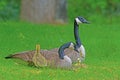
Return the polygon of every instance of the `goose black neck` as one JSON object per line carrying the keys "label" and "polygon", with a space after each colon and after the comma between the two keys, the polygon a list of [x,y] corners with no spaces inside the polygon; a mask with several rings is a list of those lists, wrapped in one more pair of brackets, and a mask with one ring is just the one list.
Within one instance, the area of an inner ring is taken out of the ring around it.
{"label": "goose black neck", "polygon": [[66,43],[61,46],[60,47],[58,51],[59,57],[60,59],[64,59],[65,53],[64,55],[64,51],[66,48],[70,48],[69,47],[72,42],[67,42],[69,43]]}
{"label": "goose black neck", "polygon": [[81,43],[79,35],[79,26],[76,21],[75,19],[74,22],[74,35],[76,43],[76,47],[80,47],[81,45]]}

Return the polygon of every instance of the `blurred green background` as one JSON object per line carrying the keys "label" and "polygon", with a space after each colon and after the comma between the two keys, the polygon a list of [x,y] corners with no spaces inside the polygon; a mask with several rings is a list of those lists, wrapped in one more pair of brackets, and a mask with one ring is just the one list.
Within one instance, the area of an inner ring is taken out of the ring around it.
{"label": "blurred green background", "polygon": [[[67,0],[67,11],[68,21],[71,22],[74,18],[75,17],[79,15],[84,16],[91,19],[100,18],[102,17],[104,21],[104,16],[106,20],[107,17],[108,18],[112,19],[113,18],[119,17],[120,15],[120,1],[118,0],[99,0],[101,1],[95,0],[74,0],[76,1],[72,0]],[[0,21],[13,20],[19,20],[20,18],[21,1],[22,0],[0,0]]]}

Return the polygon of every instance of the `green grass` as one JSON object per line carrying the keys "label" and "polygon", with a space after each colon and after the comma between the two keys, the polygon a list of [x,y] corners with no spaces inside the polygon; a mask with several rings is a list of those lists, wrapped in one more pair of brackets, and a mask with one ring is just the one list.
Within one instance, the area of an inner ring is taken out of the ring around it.
{"label": "green grass", "polygon": [[14,60],[5,60],[4,57],[10,54],[17,52],[28,50],[34,50],[36,44],[40,44],[42,49],[50,49],[58,47],[64,43],[71,41],[74,41],[73,30],[73,24],[60,25],[40,24],[35,24],[20,22],[1,22],[0,25],[0,80],[118,80],[120,79],[119,75],[120,75],[120,48],[120,28],[119,30],[120,23],[100,24],[94,24],[94,23],[87,25],[80,25],[80,35],[82,42],[84,45],[86,49],[86,59],[84,63],[88,66],[85,68],[77,69],[76,71],[72,70],[50,69],[52,68],[42,68],[36,69],[38,68],[28,66],[24,64],[19,64]]}

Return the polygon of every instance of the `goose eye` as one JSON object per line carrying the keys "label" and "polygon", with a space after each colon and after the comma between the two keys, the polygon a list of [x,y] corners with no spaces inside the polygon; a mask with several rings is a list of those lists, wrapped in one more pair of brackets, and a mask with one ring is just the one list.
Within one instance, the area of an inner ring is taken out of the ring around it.
{"label": "goose eye", "polygon": [[80,18],[81,22],[83,22],[85,20],[82,18]]}

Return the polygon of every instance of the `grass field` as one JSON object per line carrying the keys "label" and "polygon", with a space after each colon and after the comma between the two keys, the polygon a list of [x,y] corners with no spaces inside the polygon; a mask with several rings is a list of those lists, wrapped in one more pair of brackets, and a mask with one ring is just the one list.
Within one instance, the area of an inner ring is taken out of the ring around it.
{"label": "grass field", "polygon": [[56,25],[44,24],[35,24],[20,22],[13,22],[7,21],[9,22],[0,22],[0,80],[120,80],[120,39],[120,23],[114,23],[106,24],[108,23],[102,24],[97,24],[93,23],[88,25],[80,25],[80,35],[82,42],[84,45],[86,49],[86,59],[84,63],[88,66],[88,67],[75,70],[63,70],[59,69],[43,68],[37,68],[33,67],[23,64],[19,64],[14,60],[5,60],[4,57],[10,54],[27,50],[34,50],[36,44],[40,44],[42,49],[50,49],[58,47],[64,43],[71,41],[75,42],[74,41],[73,30],[73,24]]}

